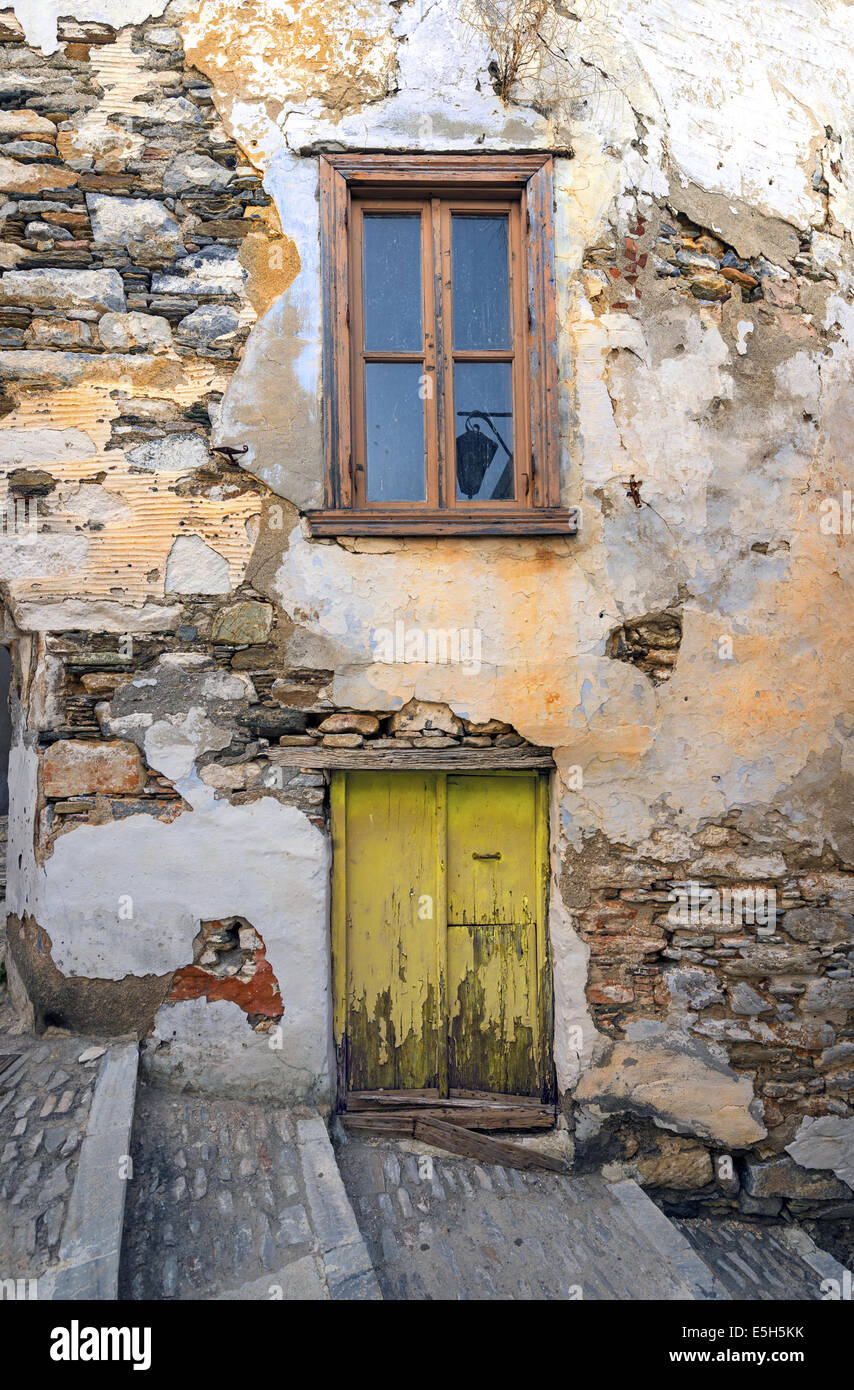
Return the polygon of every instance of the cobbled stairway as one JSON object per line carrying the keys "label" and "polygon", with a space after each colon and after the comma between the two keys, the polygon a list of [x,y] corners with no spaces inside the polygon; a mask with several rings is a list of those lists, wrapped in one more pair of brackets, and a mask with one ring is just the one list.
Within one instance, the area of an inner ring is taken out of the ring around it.
{"label": "cobbled stairway", "polygon": [[136,1082],[136,1049],[118,1041],[62,1036],[36,1038],[18,1031],[5,992],[0,991],[0,1138],[5,1166],[0,1184],[0,1248],[6,1261],[2,1278],[37,1283],[39,1298],[116,1297],[127,1299],[686,1300],[817,1300],[827,1297],[827,1284],[850,1288],[850,1274],[798,1227],[709,1219],[669,1220],[634,1181],[607,1183],[597,1175],[559,1175],[477,1163],[406,1141],[351,1136],[335,1124],[336,1148],[319,1113],[210,1096],[184,1095]]}
{"label": "cobbled stairway", "polygon": [[[523,1299],[644,1300],[821,1299],[819,1261],[810,1264],[767,1230],[732,1221],[718,1243],[712,1223],[672,1223],[634,1182],[607,1183],[600,1177],[527,1172],[431,1154],[412,1143],[346,1138],[338,1150],[339,1165],[385,1299],[412,1300]],[[742,1239],[749,1254],[739,1256]]]}
{"label": "cobbled stairway", "polygon": [[118,1296],[127,1299],[272,1300],[373,1299],[380,1296],[370,1260],[343,1187],[326,1127],[318,1113],[210,1096],[181,1095],[143,1084],[138,1089],[131,1148],[132,1176],[128,1188]]}
{"label": "cobbled stairway", "polygon": [[122,1299],[312,1300],[316,1299],[465,1300],[700,1300],[821,1298],[821,1279],[842,1275],[839,1267],[804,1235],[742,1222],[677,1222],[669,1220],[635,1182],[608,1183],[599,1176],[523,1171],[444,1154],[411,1141],[348,1136],[336,1125],[334,1150],[320,1115],[258,1103],[172,1093],[142,1083],[137,1091],[119,1287]]}

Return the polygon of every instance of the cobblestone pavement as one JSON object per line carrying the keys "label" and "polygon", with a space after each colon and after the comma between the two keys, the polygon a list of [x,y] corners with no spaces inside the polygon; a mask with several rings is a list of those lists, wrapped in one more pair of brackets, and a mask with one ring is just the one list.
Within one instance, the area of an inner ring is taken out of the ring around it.
{"label": "cobblestone pavement", "polygon": [[370,1262],[343,1187],[325,1125],[317,1113],[300,1113],[269,1105],[175,1093],[140,1084],[132,1143],[133,1178],[128,1191],[119,1289],[122,1299],[311,1299],[380,1297]]}
{"label": "cobblestone pavement", "polygon": [[[4,998],[0,1004],[0,1279],[41,1280],[57,1259],[100,1061],[106,1049],[94,1039],[63,1036],[37,1037],[16,1033],[9,1003]],[[35,1288],[26,1290],[26,1297],[38,1296]]]}
{"label": "cobblestone pavement", "polygon": [[776,1227],[729,1220],[679,1220],[674,1223],[730,1292],[733,1299],[769,1301],[775,1299],[822,1300],[821,1276],[783,1244]]}
{"label": "cobblestone pavement", "polygon": [[641,1300],[818,1299],[828,1257],[821,1253],[812,1267],[773,1229],[738,1221],[671,1222],[633,1182],[608,1184],[599,1177],[516,1171],[436,1154],[415,1143],[345,1138],[337,1152],[342,1175],[370,1250],[385,1299],[528,1299]]}
{"label": "cobblestone pavement", "polygon": [[[384,1298],[413,1300],[454,1299],[689,1299],[714,1295],[714,1289],[700,1292],[654,1244],[604,1182],[596,1176],[567,1177],[541,1172],[527,1172],[430,1154],[419,1145],[350,1138],[337,1150],[341,1172],[372,1256]],[[654,1222],[672,1228],[638,1189],[638,1197]]]}

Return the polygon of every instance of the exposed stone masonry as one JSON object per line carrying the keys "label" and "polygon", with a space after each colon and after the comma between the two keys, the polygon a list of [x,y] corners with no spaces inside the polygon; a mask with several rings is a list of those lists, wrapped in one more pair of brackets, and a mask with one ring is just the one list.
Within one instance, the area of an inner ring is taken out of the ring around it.
{"label": "exposed stone masonry", "polygon": [[175,972],[165,1003],[202,997],[209,1000],[224,999],[238,1004],[247,1014],[250,1025],[258,1032],[266,1031],[284,1014],[281,992],[268,960],[263,941],[251,925],[243,918],[202,922],[194,946],[194,963]]}
{"label": "exposed stone masonry", "polygon": [[[119,31],[106,24],[60,23],[61,48],[48,58],[29,49],[10,10],[0,19],[0,48],[6,73],[0,81],[0,178],[7,198],[0,211],[0,415],[37,405],[47,383],[56,391],[98,389],[105,372],[117,386],[100,418],[110,431],[97,467],[82,475],[13,459],[7,476],[10,500],[35,500],[40,537],[61,536],[65,547],[46,559],[33,590],[45,590],[58,582],[52,571],[83,553],[72,535],[97,543],[100,534],[133,497],[143,530],[156,538],[170,516],[169,495],[209,503],[174,524],[196,533],[174,538],[165,574],[167,592],[179,592],[186,575],[181,563],[188,545],[203,546],[215,539],[208,522],[218,508],[225,530],[217,542],[225,557],[240,540],[240,531],[226,529],[229,512],[249,519],[248,500],[254,497],[256,514],[267,490],[224,455],[210,452],[211,431],[223,392],[258,312],[295,268],[258,175],[225,132],[214,108],[209,80],[187,64],[178,30],[158,23]],[[104,592],[115,598],[145,594],[164,572],[137,573],[136,536],[130,554],[105,538],[96,555]],[[134,72],[132,99],[115,79],[120,64]]]}
{"label": "exposed stone masonry", "polygon": [[[852,1116],[854,1087],[854,872],[840,870],[828,855],[816,861],[803,851],[741,830],[737,812],[720,825],[709,825],[689,841],[664,832],[642,860],[630,853],[577,865],[578,880],[585,878],[589,892],[574,919],[591,952],[587,998],[599,1032],[619,1040],[669,1034],[697,1039],[720,1050],[736,1073],[751,1078],[768,1133],[744,1171],[740,1197],[738,1175],[730,1191],[722,1191],[703,1145],[693,1140],[666,1138],[651,1126],[645,1140],[636,1124],[622,1133],[611,1155],[636,1164],[641,1181],[663,1189],[695,1190],[695,1199],[727,1206],[740,1201],[744,1213],[777,1214],[784,1198],[797,1202],[841,1202],[840,1214],[854,1214],[854,1201],[844,1184],[820,1174],[806,1175],[784,1152],[805,1117]],[[715,893],[697,894],[700,911],[682,911],[690,899],[676,896],[691,883]]]}
{"label": "exposed stone masonry", "polygon": [[131,51],[140,66],[140,86],[148,98],[128,104],[109,121],[109,138],[95,139],[85,120],[101,96],[91,70],[92,51],[115,44],[119,33],[108,25],[72,24],[71,31],[85,42],[67,41],[64,52],[34,62],[17,24],[6,11],[0,31],[6,73],[2,87],[3,182],[9,199],[3,208],[7,267],[13,273],[3,281],[2,342],[5,347],[122,352],[161,351],[175,343],[176,350],[227,359],[237,357],[251,322],[242,305],[243,272],[238,253],[247,235],[270,201],[234,143],[227,139],[213,110],[210,83],[185,62],[178,30],[155,24],[132,31]]}
{"label": "exposed stone masonry", "polygon": [[609,237],[587,251],[584,257],[585,287],[597,314],[613,309],[627,309],[648,290],[650,281],[666,282],[675,292],[710,306],[728,301],[762,305],[761,317],[769,325],[806,338],[817,332],[801,300],[801,281],[835,281],[834,273],[814,249],[812,233],[803,234],[789,265],[782,266],[762,255],[744,258],[721,237],[691,220],[666,203],[656,225],[639,216],[620,243]]}
{"label": "exposed stone masonry", "polygon": [[316,770],[285,767],[276,759],[276,746],[291,748],[374,749],[534,749],[509,725],[497,719],[479,723],[456,716],[445,706],[415,700],[393,714],[333,709],[329,693],[330,672],[260,665],[274,658],[274,618],[273,607],[254,598],[243,598],[224,608],[196,607],[193,623],[179,628],[179,642],[166,634],[134,640],[129,655],[121,638],[69,633],[49,639],[49,652],[62,662],[60,724],[41,733],[46,836],[72,825],[145,812],[169,820],[181,811],[184,802],[167,778],[144,768],[133,745],[113,735],[158,685],[152,671],[164,672],[163,660],[179,663],[172,670],[226,668],[240,672],[247,696],[243,708],[231,717],[231,739],[224,748],[200,757],[200,779],[221,795],[271,794],[306,811],[316,824],[325,825],[325,773]]}
{"label": "exposed stone masonry", "polygon": [[645,673],[656,685],[669,680],[675,667],[682,638],[682,616],[677,608],[659,613],[653,613],[628,621],[610,635],[607,648],[608,654],[616,659],[632,663]]}

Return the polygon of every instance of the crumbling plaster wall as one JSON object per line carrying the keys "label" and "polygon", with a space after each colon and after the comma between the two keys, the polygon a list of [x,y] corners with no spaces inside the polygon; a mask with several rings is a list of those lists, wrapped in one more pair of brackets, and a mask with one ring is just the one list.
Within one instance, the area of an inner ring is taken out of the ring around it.
{"label": "crumbling plaster wall", "polygon": [[[680,1010],[663,974],[666,960],[721,972],[742,947],[681,944],[651,920],[675,878],[774,883],[793,909],[853,908],[850,803],[850,539],[821,530],[821,504],[847,487],[852,410],[850,63],[853,11],[845,5],[699,3],[591,3],[563,22],[558,45],[568,57],[504,105],[491,89],[488,44],[462,23],[453,4],[180,0],[149,12],[179,29],[187,60],[208,78],[218,118],[274,201],[290,271],[261,304],[237,368],[125,357],[130,393],[223,393],[211,417],[214,443],[249,449],[237,462],[270,493],[237,497],[233,534],[226,514],[193,529],[227,558],[229,589],[246,583],[275,607],[283,663],[332,673],[323,698],[330,705],[390,712],[412,698],[442,702],[474,722],[497,717],[556,753],[553,909],[558,1071],[562,1090],[633,1029],[645,1042],[644,1062],[670,1095],[651,1109],[667,1127],[737,1145],[763,1139],[769,1113],[728,1067],[735,1045],[825,1052],[828,1035],[795,1038],[785,1001],[772,1039],[709,1003]],[[320,303],[316,150],[323,149],[553,149],[555,164],[563,498],[582,510],[576,539],[311,542],[297,513],[321,501]],[[180,519],[168,514],[159,565],[135,557],[125,594],[70,598],[68,576],[88,563],[75,534],[64,571],[26,555],[9,599],[24,628],[173,631],[182,614],[164,591],[165,553]],[[480,630],[482,668],[376,664],[372,635],[402,619],[407,627]],[[672,280],[662,248],[680,214],[756,274],[750,294]],[[670,679],[661,684],[607,653],[609,635],[627,619],[678,608],[683,636]],[[171,823],[68,830],[69,852],[99,854],[118,833],[178,844],[209,811],[198,806]],[[115,364],[78,353],[59,394],[77,430],[90,420],[79,393],[101,390]],[[717,1105],[738,1122],[699,1130],[679,1058],[688,1055],[697,1086],[725,1077]],[[823,1101],[794,1078],[785,1098],[794,1118]],[[18,5],[28,38],[51,51],[51,26]],[[783,937],[782,988],[802,989],[803,961],[787,960]],[[231,837],[241,812],[220,794],[214,816]],[[117,26],[128,12],[106,3],[79,16]],[[601,897],[619,921],[603,963]],[[122,60],[101,73],[119,86],[133,50],[125,41]],[[98,973],[91,944],[67,965]],[[40,869],[48,883],[61,866],[56,847]],[[626,492],[629,476],[642,479],[640,508]],[[839,960],[814,959],[808,970],[842,969]],[[127,518],[115,517],[104,530],[126,536]],[[104,446],[95,426],[89,468]],[[851,1116],[843,1089],[832,1113]]]}

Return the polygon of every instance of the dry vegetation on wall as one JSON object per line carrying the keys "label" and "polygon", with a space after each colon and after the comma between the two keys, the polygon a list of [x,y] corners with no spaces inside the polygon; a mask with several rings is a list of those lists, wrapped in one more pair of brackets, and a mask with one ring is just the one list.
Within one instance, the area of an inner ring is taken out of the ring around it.
{"label": "dry vegetation on wall", "polygon": [[[598,13],[598,0],[584,0],[570,11],[554,0],[461,0],[460,17],[465,27],[486,39],[491,54],[488,69],[495,92],[506,106],[522,100],[542,113],[547,113],[556,126],[569,127],[580,109],[589,112],[593,104],[608,105],[621,98],[619,88],[607,71],[609,61],[599,50],[599,40],[609,31]],[[585,31],[584,45],[574,43],[575,30],[583,24]]]}
{"label": "dry vegetation on wall", "polygon": [[539,79],[542,75],[544,64],[555,36],[557,17],[552,0],[466,0],[461,11],[464,22],[486,37],[493,55],[489,68],[497,95],[506,103],[510,101],[514,89],[520,81]]}

